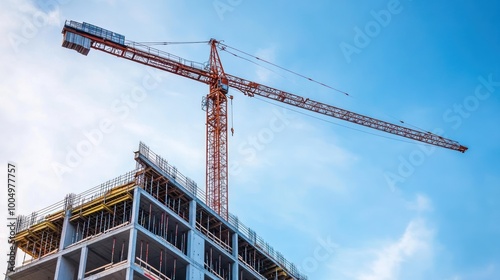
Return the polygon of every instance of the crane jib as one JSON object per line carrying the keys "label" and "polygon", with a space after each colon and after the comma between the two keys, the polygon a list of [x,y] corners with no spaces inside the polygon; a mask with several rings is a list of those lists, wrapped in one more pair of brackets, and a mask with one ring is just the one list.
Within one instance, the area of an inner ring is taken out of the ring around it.
{"label": "crane jib", "polygon": [[229,85],[241,91],[248,96],[252,96],[257,95],[307,110],[360,125],[372,128],[381,131],[429,144],[461,152],[465,152],[468,148],[461,145],[457,142],[429,132],[424,132],[401,126],[359,114],[330,105],[319,102],[277,89],[266,86],[231,75],[227,75],[229,80]]}

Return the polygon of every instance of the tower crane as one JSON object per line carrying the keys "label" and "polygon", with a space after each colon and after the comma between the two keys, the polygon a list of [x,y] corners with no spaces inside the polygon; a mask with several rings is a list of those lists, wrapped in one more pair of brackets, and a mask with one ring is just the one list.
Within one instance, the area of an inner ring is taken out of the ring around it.
{"label": "tower crane", "polygon": [[227,107],[229,98],[228,93],[229,88],[237,89],[249,97],[259,96],[331,117],[428,144],[461,152],[465,152],[468,148],[454,141],[429,132],[421,131],[376,119],[307,98],[285,91],[232,75],[225,72],[217,48],[225,48],[224,44],[214,39],[209,40],[210,52],[208,65],[188,60],[143,44],[125,40],[124,36],[85,22],[66,21],[62,30],[63,38],[62,46],[77,51],[86,56],[91,48],[100,51],[204,83],[209,86],[209,91],[204,100],[206,112],[206,200],[209,207],[226,220],[228,216],[228,112]]}

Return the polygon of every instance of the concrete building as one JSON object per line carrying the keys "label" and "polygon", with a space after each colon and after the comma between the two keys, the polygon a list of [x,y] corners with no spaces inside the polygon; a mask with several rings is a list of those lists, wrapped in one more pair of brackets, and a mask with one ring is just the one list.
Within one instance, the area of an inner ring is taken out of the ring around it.
{"label": "concrete building", "polygon": [[9,280],[82,279],[105,279],[110,280],[135,279],[307,279],[297,268],[249,228],[242,224],[235,215],[230,214],[227,221],[206,206],[204,191],[200,190],[194,181],[183,175],[163,158],[155,154],[142,142],[135,154],[136,169],[78,195],[69,193],[63,201],[29,215],[18,217],[15,241],[20,261],[15,270],[7,275]]}

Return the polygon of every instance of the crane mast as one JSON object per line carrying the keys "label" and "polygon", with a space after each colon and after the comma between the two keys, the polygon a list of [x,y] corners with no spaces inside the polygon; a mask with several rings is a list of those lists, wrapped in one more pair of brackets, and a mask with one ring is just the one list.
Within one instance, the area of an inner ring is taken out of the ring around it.
{"label": "crane mast", "polygon": [[206,111],[206,200],[209,207],[225,219],[228,219],[228,117],[227,108],[229,87],[236,89],[248,96],[259,96],[314,112],[374,129],[432,145],[462,152],[465,152],[468,148],[453,140],[445,138],[430,132],[421,131],[369,117],[281,90],[277,89],[225,73],[217,50],[219,42],[213,38],[208,42],[211,48],[208,67],[201,63],[188,60],[179,57],[142,44],[130,41],[125,42],[124,36],[90,24],[71,21],[66,21],[62,31],[63,35],[63,47],[73,49],[86,56],[91,48],[113,55],[207,84],[209,88],[209,92],[203,100],[203,106]]}
{"label": "crane mast", "polygon": [[208,206],[227,220],[228,216],[228,146],[227,103],[228,83],[217,50],[217,41],[213,39],[210,42],[211,47],[210,60],[210,65],[209,63],[211,78],[209,85],[209,93],[205,99],[206,117],[206,180],[207,202]]}

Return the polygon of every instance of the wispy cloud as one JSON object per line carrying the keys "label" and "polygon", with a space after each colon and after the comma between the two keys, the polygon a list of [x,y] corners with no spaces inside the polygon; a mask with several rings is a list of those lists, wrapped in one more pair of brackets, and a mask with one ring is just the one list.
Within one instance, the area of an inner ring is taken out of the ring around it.
{"label": "wispy cloud", "polygon": [[0,16],[2,20],[0,23],[0,34],[4,35],[4,39],[0,44],[1,48],[6,46],[17,53],[38,37],[42,31],[48,27],[60,26],[61,22],[62,22],[59,4],[50,4],[40,2],[40,5],[35,5],[34,1],[23,0],[19,1],[3,1],[0,4]]}
{"label": "wispy cloud", "polygon": [[338,279],[367,280],[386,280],[407,279],[406,275],[411,275],[416,279],[427,272],[432,265],[435,254],[436,255],[438,244],[435,237],[436,229],[429,225],[429,222],[420,214],[424,211],[428,211],[432,209],[431,202],[425,195],[420,194],[415,197],[414,201],[408,203],[408,210],[417,211],[417,215],[409,221],[404,230],[398,238],[387,241],[372,241],[368,246],[360,248],[342,248],[342,243],[338,252],[333,260],[330,264],[331,272]]}
{"label": "wispy cloud", "polygon": [[419,218],[411,220],[400,239],[374,251],[375,259],[368,265],[368,269],[360,274],[356,279],[361,280],[388,280],[399,279],[399,274],[405,263],[408,263],[422,256],[432,257],[433,251],[433,241],[434,233],[432,229],[428,227],[424,219]]}
{"label": "wispy cloud", "polygon": [[430,199],[426,196],[422,194],[417,194],[415,200],[408,202],[407,205],[408,209],[413,210],[419,213],[428,212],[433,210],[433,208]]}

